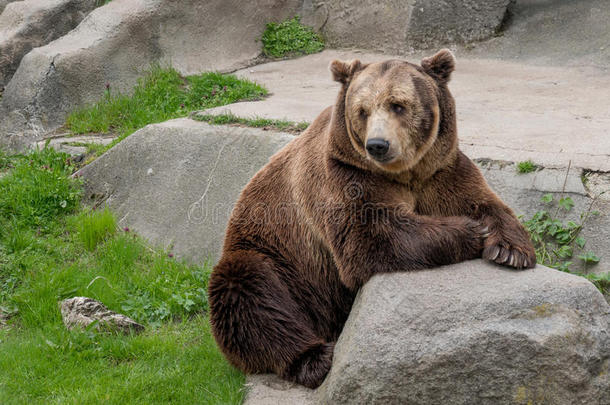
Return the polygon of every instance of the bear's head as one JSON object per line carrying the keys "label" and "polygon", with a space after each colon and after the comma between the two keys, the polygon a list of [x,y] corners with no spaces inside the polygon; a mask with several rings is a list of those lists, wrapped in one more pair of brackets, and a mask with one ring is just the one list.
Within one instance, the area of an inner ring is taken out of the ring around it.
{"label": "bear's head", "polygon": [[433,56],[423,59],[420,66],[399,60],[392,60],[364,65],[357,60],[350,63],[334,60],[330,66],[334,80],[344,84],[338,102],[343,104],[338,110],[343,113],[345,131],[353,148],[361,158],[375,169],[396,174],[411,170],[419,170],[421,166],[429,166],[426,170],[434,172],[457,149],[457,140],[454,101],[446,85],[455,66],[454,58],[450,50],[441,50]]}

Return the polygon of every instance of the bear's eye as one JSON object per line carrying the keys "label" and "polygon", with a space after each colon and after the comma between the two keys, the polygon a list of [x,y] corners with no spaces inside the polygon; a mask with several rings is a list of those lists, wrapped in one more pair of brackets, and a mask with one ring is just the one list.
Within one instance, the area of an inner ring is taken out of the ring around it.
{"label": "bear's eye", "polygon": [[399,114],[403,113],[405,110],[405,109],[402,105],[394,103],[392,103],[391,105],[390,103],[390,108],[394,113]]}
{"label": "bear's eye", "polygon": [[368,115],[366,111],[362,107],[359,111],[359,115],[361,119],[366,119]]}

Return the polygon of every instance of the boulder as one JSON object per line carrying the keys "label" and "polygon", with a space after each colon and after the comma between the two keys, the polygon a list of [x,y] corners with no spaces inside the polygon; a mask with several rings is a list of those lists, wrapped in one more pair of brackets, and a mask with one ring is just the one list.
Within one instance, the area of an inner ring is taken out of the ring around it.
{"label": "boulder", "polygon": [[59,303],[61,313],[64,324],[68,329],[81,328],[86,328],[94,322],[98,322],[94,327],[99,330],[108,330],[119,331],[124,333],[144,331],[144,326],[124,315],[116,313],[107,309],[105,305],[100,302],[90,298],[84,297],[75,297],[64,300]]}
{"label": "boulder", "polygon": [[402,52],[417,49],[425,49],[449,43],[462,43],[484,39],[493,35],[500,27],[512,0],[418,0],[407,2],[388,0],[382,1],[366,0],[362,2],[354,2],[346,0],[333,0],[322,2],[315,2],[311,0],[304,0],[301,12],[304,21],[321,31],[331,46],[346,47],[355,47],[394,52]]}
{"label": "boulder", "polygon": [[527,271],[514,271],[479,260],[431,270],[377,275],[361,289],[337,344],[330,373],[316,394],[320,403],[347,404],[361,403],[432,404],[610,404],[610,307],[595,287],[583,278],[540,266]]}
{"label": "boulder", "polygon": [[98,0],[28,0],[13,2],[8,5],[0,16],[0,89],[6,85],[16,71],[23,56],[32,49],[46,44],[64,35],[78,25],[83,18],[97,6]]}
{"label": "boulder", "polygon": [[111,207],[123,227],[127,226],[155,244],[171,249],[174,254],[199,263],[219,257],[229,215],[241,191],[253,175],[268,161],[269,157],[292,139],[292,135],[265,131],[260,129],[225,126],[213,126],[185,118],[148,126],[136,132],[76,174],[84,179],[86,201],[97,203],[103,201]]}
{"label": "boulder", "polygon": [[115,0],[93,11],[71,32],[48,45],[34,49],[23,58],[19,67],[6,87],[0,106],[0,142],[18,149],[63,124],[67,114],[76,108],[99,100],[103,95],[107,82],[115,92],[130,92],[142,73],[152,63],[171,64],[183,74],[193,74],[208,70],[233,70],[248,64],[261,53],[261,45],[259,40],[267,22],[284,19],[294,14],[300,5],[300,0],[269,0],[253,2],[218,0],[205,1],[193,0]]}

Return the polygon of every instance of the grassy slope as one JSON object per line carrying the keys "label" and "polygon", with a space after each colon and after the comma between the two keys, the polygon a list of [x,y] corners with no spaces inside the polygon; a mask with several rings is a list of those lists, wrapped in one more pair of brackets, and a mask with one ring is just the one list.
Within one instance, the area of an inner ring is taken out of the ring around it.
{"label": "grassy slope", "polygon": [[107,88],[104,98],[97,103],[77,110],[67,116],[66,127],[74,134],[97,133],[113,133],[119,136],[110,146],[94,151],[99,154],[137,130],[149,124],[187,116],[190,112],[246,100],[258,100],[267,95],[267,90],[254,82],[237,78],[237,76],[210,72],[184,78],[174,68],[163,68],[159,66],[152,66],[145,76],[140,79],[131,96],[112,92],[111,84],[107,84]]}
{"label": "grassy slope", "polygon": [[[240,403],[242,395],[243,376],[226,363],[211,337],[205,312],[207,308],[206,288],[209,266],[193,266],[175,260],[169,252],[155,251],[130,231],[117,229],[115,219],[107,210],[91,212],[80,206],[80,184],[68,176],[73,170],[67,156],[46,148],[27,156],[9,158],[0,153],[0,217],[0,318],[8,318],[8,325],[0,328],[0,403],[102,403]],[[67,331],[63,325],[57,304],[62,298],[83,295],[103,301],[110,309],[124,313],[147,325],[147,330],[139,336],[125,336],[87,331]]]}

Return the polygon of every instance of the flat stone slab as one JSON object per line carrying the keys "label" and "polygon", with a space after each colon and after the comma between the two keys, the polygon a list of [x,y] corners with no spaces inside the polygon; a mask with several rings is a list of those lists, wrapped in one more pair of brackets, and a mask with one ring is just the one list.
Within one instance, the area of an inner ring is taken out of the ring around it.
{"label": "flat stone slab", "polygon": [[[555,167],[566,167],[571,159],[572,166],[601,171],[610,171],[610,112],[607,93],[610,86],[610,74],[594,68],[586,67],[571,68],[527,65],[513,62],[482,59],[464,59],[457,53],[457,69],[449,86],[456,100],[461,149],[472,158],[486,158],[511,161],[531,160],[544,166]],[[349,51],[328,50],[320,53],[291,60],[268,63],[236,71],[237,75],[259,82],[268,88],[273,95],[262,101],[238,103],[207,110],[210,114],[231,113],[241,117],[261,117],[311,122],[326,107],[335,103],[339,85],[331,80],[328,65],[334,59],[359,59],[365,63],[394,58],[388,55]],[[418,63],[420,55],[406,58]]]}
{"label": "flat stone slab", "polygon": [[98,136],[88,135],[72,136],[69,134],[62,134],[64,135],[55,136],[35,142],[30,145],[33,148],[43,148],[47,145],[58,151],[67,153],[73,156],[81,156],[87,152],[87,147],[81,145],[88,144],[109,145],[115,138],[115,136]]}
{"label": "flat stone slab", "polygon": [[288,382],[272,374],[265,374],[263,375],[251,375],[247,376],[247,381],[245,385],[247,392],[244,405],[313,405],[315,402],[315,391],[300,385]]}

